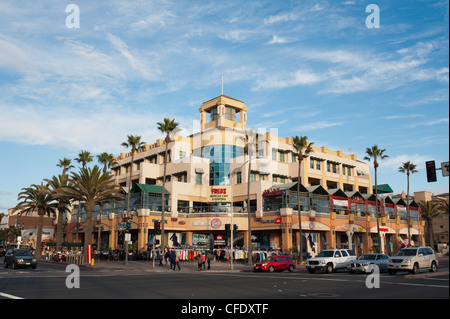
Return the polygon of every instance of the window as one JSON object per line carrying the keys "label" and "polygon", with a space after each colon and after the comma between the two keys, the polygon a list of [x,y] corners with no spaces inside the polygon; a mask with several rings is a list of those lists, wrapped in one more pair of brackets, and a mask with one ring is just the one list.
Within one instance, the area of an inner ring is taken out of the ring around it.
{"label": "window", "polygon": [[277,149],[274,149],[273,147],[272,152],[272,160],[277,160]]}
{"label": "window", "polygon": [[251,173],[250,176],[250,180],[251,182],[256,181],[256,174],[255,173]]}
{"label": "window", "polygon": [[273,182],[277,182],[277,177],[275,176],[273,176]]}
{"label": "window", "polygon": [[340,252],[338,250],[337,252],[336,250],[334,258],[335,257],[342,257]]}
{"label": "window", "polygon": [[280,162],[284,162],[285,154],[284,153],[280,153]]}
{"label": "window", "polygon": [[242,174],[241,172],[237,172],[236,177],[237,181],[236,182],[237,184],[241,184],[242,182]]}
{"label": "window", "polygon": [[312,158],[310,161],[310,168],[313,169],[314,169],[314,161]]}
{"label": "window", "polygon": [[198,173],[196,173],[196,177],[195,182],[197,185],[201,185],[202,183],[202,174]]}
{"label": "window", "polygon": [[182,151],[180,151],[179,154],[180,159],[184,158],[186,156],[186,152]]}
{"label": "window", "polygon": [[342,256],[345,257],[349,256],[348,255],[346,251],[344,249],[342,252]]}
{"label": "window", "polygon": [[316,160],[316,169],[319,170],[321,169],[321,166],[320,161]]}

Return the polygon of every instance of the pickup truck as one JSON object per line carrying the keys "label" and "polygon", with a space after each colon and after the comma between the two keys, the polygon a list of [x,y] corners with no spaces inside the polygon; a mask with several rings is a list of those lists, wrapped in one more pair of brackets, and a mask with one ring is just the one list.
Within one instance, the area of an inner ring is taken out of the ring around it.
{"label": "pickup truck", "polygon": [[332,249],[328,250],[324,250],[317,255],[317,256],[313,258],[307,259],[306,264],[306,268],[310,273],[314,273],[318,270],[324,271],[327,273],[335,272],[338,269],[347,269],[347,264],[351,261],[356,260],[356,256],[353,250],[347,249]]}

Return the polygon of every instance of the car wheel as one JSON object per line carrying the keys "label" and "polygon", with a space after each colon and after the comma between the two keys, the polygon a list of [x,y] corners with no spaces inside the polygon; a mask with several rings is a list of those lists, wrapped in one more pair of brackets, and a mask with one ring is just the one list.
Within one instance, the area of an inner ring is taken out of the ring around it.
{"label": "car wheel", "polygon": [[334,268],[333,270],[333,265],[332,263],[328,263],[326,266],[326,273],[330,273],[333,272]]}
{"label": "car wheel", "polygon": [[271,272],[271,273],[275,271],[275,270],[274,266],[269,266],[269,272]]}
{"label": "car wheel", "polygon": [[431,272],[436,272],[437,270],[437,266],[435,261],[433,261],[431,265],[431,268],[428,270]]}
{"label": "car wheel", "polygon": [[294,270],[294,268],[291,264],[289,267],[289,272],[293,272]]}
{"label": "car wheel", "polygon": [[409,272],[412,274],[416,274],[419,273],[420,270],[419,267],[418,263],[416,263],[413,265],[413,269]]}

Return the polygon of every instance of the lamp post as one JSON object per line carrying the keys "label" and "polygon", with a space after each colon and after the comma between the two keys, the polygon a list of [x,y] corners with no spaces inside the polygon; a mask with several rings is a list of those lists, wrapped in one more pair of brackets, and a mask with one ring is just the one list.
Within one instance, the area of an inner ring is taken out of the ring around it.
{"label": "lamp post", "polygon": [[230,178],[231,198],[231,206],[230,204],[231,210],[231,222],[230,226],[231,238],[230,260],[230,269],[233,270],[233,254],[234,228],[233,217],[234,213],[233,200],[233,176],[240,172],[242,168],[248,161],[247,159],[247,161],[243,163],[240,167],[234,169],[230,174]]}

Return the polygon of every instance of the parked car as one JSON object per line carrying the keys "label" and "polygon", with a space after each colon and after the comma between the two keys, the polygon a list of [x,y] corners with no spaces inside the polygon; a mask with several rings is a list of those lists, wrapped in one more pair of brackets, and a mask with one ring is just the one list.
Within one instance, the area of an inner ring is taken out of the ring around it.
{"label": "parked car", "polygon": [[16,269],[20,267],[30,267],[34,269],[36,269],[37,265],[37,261],[36,259],[30,251],[26,249],[18,249],[14,248],[7,251],[4,258],[4,268],[11,266],[12,269]]}
{"label": "parked car", "polygon": [[327,273],[335,272],[338,269],[346,269],[348,262],[356,260],[356,256],[353,250],[349,249],[331,249],[321,251],[317,256],[313,258],[307,259],[306,264],[306,269],[311,273],[315,273],[316,270],[321,270]]}
{"label": "parked car", "polygon": [[396,255],[392,257],[388,265],[388,271],[390,274],[394,274],[398,271],[408,271],[411,273],[415,274],[420,272],[420,269],[427,269],[431,272],[437,271],[438,265],[438,261],[436,256],[434,252],[430,247],[424,246],[418,247],[409,247],[400,249]]}
{"label": "parked car", "polygon": [[377,253],[371,253],[369,254],[364,254],[354,261],[349,262],[347,269],[352,273],[369,273],[373,272],[373,267],[370,265],[375,265],[379,267],[380,272],[387,271],[387,266],[390,259],[389,255]]}
{"label": "parked car", "polygon": [[254,271],[268,271],[270,272],[287,270],[292,273],[295,269],[295,262],[292,256],[288,255],[279,255],[277,256],[272,256],[267,258],[262,261],[255,264],[254,267]]}

